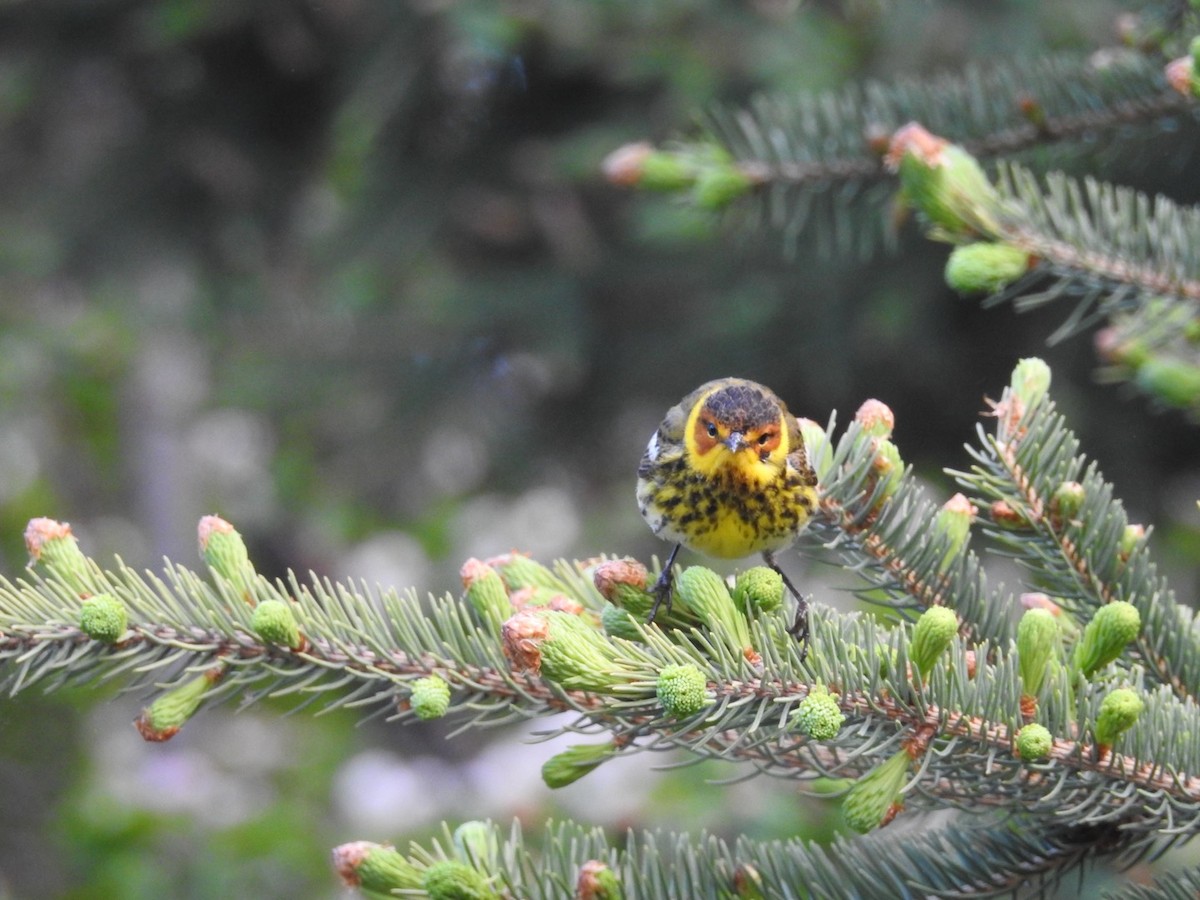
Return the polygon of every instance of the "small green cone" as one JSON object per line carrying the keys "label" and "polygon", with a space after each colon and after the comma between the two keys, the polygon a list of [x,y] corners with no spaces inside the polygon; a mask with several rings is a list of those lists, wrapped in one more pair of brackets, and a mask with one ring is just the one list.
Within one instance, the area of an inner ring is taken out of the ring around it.
{"label": "small green cone", "polygon": [[710,631],[727,634],[737,649],[749,647],[751,643],[748,624],[744,615],[738,610],[723,579],[716,572],[701,566],[691,566],[681,572],[675,581],[675,598],[686,608],[694,613]]}
{"label": "small green cone", "polygon": [[454,860],[445,860],[433,864],[425,870],[421,886],[427,893],[430,900],[498,900],[499,896],[490,886],[486,877],[480,872],[467,864]]}
{"label": "small green cone", "polygon": [[123,603],[111,594],[104,593],[95,595],[84,600],[80,609],[79,622],[80,630],[95,640],[110,644],[118,643],[127,630],[127,611]]}
{"label": "small green cone", "polygon": [[69,524],[43,517],[30,520],[24,533],[25,544],[30,556],[30,565],[40,564],[52,575],[60,579],[81,596],[95,594],[95,582],[89,561],[81,550]]}
{"label": "small green cone", "polygon": [[500,626],[513,612],[506,588],[500,575],[493,567],[478,559],[470,558],[460,567],[460,576],[466,592],[467,599],[482,624],[495,631],[499,631]]}
{"label": "small green cone", "polygon": [[253,590],[256,574],[243,539],[233,525],[216,515],[206,515],[200,519],[198,527],[198,539],[200,554],[211,572],[243,592],[243,598],[250,604],[254,599]]}
{"label": "small green cone", "polygon": [[589,860],[580,867],[580,872],[576,885],[575,900],[623,900],[623,892],[618,877],[609,865],[599,860]]}
{"label": "small green cone", "polygon": [[901,485],[905,469],[904,463],[897,446],[890,439],[875,439],[875,457],[873,463],[873,469],[878,485],[876,496],[879,503],[885,502],[893,496]]}
{"label": "small green cone", "polygon": [[867,833],[880,826],[891,813],[900,796],[911,761],[907,751],[902,749],[857,780],[843,800],[842,807],[844,817],[849,827],[860,833]]}
{"label": "small green cone", "polygon": [[975,516],[976,510],[972,503],[961,493],[955,493],[939,510],[935,517],[933,527],[934,534],[947,536],[948,544],[939,568],[941,572],[945,573],[962,554],[966,547],[970,536],[970,528]]}
{"label": "small green cone", "polygon": [[644,565],[633,559],[626,558],[606,561],[596,566],[593,572],[593,583],[601,595],[613,605],[627,611],[636,618],[643,620],[647,617],[653,604],[653,595],[646,590],[649,575]]}
{"label": "small green cone", "polygon": [[215,667],[160,696],[148,707],[144,709],[135,724],[144,739],[151,742],[163,742],[173,737],[198,709],[204,697],[212,687],[223,676],[223,668]]}
{"label": "small green cone", "polygon": [[543,782],[553,790],[572,784],[614,756],[618,750],[611,740],[602,743],[594,744],[574,745],[548,759],[543,765],[541,771]]}
{"label": "small green cone", "polygon": [[702,209],[717,211],[722,209],[751,190],[755,181],[731,163],[722,165],[716,165],[701,172],[694,187],[693,196],[696,205]]}
{"label": "small green cone", "polygon": [[856,412],[854,419],[860,426],[865,434],[873,437],[884,438],[890,438],[893,432],[895,423],[894,413],[888,405],[877,399],[868,399],[862,403]]}
{"label": "small green cone", "polygon": [[1016,748],[1017,755],[1024,760],[1032,762],[1046,758],[1053,746],[1053,738],[1049,730],[1041,724],[1031,723],[1021,728],[1017,735]]}
{"label": "small green cone", "polygon": [[1145,527],[1139,524],[1128,524],[1123,531],[1118,548],[1118,556],[1124,563],[1140,547],[1146,536]]}
{"label": "small green cone", "polygon": [[1052,659],[1057,657],[1060,644],[1060,627],[1052,613],[1043,608],[1032,608],[1024,612],[1018,625],[1017,642],[1020,675],[1024,695],[1036,698],[1039,694]]}
{"label": "small green cone", "polygon": [[608,602],[600,613],[601,624],[606,634],[612,637],[633,641],[642,642],[643,636],[639,629],[639,620],[635,619],[628,611]]}
{"label": "small green cone", "polygon": [[1118,688],[1108,693],[1102,701],[1095,726],[1094,733],[1097,745],[1104,750],[1112,747],[1118,737],[1134,725],[1144,708],[1144,701],[1136,692],[1128,688]]}
{"label": "small green cone", "polygon": [[1141,628],[1140,615],[1136,607],[1125,601],[1115,601],[1099,608],[1087,624],[1081,637],[1075,647],[1072,661],[1074,666],[1084,677],[1088,677],[1117,659],[1128,644],[1136,638]]}
{"label": "small green cone", "polygon": [[978,162],[961,147],[931,133],[915,122],[900,128],[893,136],[887,159],[888,165],[899,174],[904,198],[922,214],[936,234],[955,241],[997,231],[996,219],[1001,203],[998,195]]}
{"label": "small green cone", "polygon": [[255,607],[251,619],[251,628],[260,639],[266,643],[296,649],[301,648],[304,644],[295,615],[290,603],[282,600],[264,600]]}
{"label": "small green cone", "polygon": [[944,274],[947,285],[962,296],[992,295],[999,292],[1026,274],[1030,266],[1029,254],[1022,249],[1003,243],[977,242],[956,246],[948,258]]}
{"label": "small green cone", "polygon": [[1055,491],[1051,499],[1050,509],[1052,514],[1059,520],[1060,524],[1064,524],[1075,518],[1081,509],[1086,498],[1086,494],[1083,485],[1077,482],[1072,481],[1062,483]]}
{"label": "small green cone", "polygon": [[450,707],[451,691],[449,684],[442,678],[436,675],[429,675],[417,679],[412,683],[409,701],[416,716],[423,720],[432,720],[444,716]]}
{"label": "small green cone", "polygon": [[935,663],[949,647],[957,633],[959,625],[957,617],[953,610],[940,606],[933,606],[924,611],[915,625],[908,649],[908,657],[916,668],[922,680],[926,679]]}
{"label": "small green cone", "polygon": [[691,664],[668,665],[660,671],[656,687],[656,695],[666,714],[676,718],[687,718],[706,708],[709,703],[707,679],[697,666]]}
{"label": "small green cone", "polygon": [[798,731],[816,740],[823,741],[830,740],[837,735],[845,721],[845,716],[838,705],[837,695],[831,694],[825,686],[821,685],[814,688],[800,703],[791,716],[790,721]]}
{"label": "small green cone", "polygon": [[1146,360],[1144,364],[1138,368],[1134,380],[1135,384],[1145,392],[1153,395],[1164,403],[1177,408],[1187,408],[1196,406],[1200,401],[1200,369],[1185,361],[1156,356]]}
{"label": "small green cone", "polygon": [[1038,358],[1024,358],[1019,361],[1012,374],[1010,385],[1015,396],[1019,399],[1026,409],[1030,408],[1047,394],[1051,383],[1051,370],[1045,362]]}
{"label": "small green cone", "polygon": [[605,693],[637,676],[627,671],[617,662],[618,650],[599,629],[591,625],[582,617],[555,610],[533,609],[516,613],[502,624],[503,650],[517,671],[532,671],[567,688]]}
{"label": "small green cone", "polygon": [[346,886],[357,888],[373,896],[391,897],[394,890],[413,890],[422,888],[422,870],[411,863],[393,847],[365,841],[357,841],[339,845],[332,852],[333,867]]}
{"label": "small green cone", "polygon": [[693,185],[696,179],[696,174],[691,164],[680,154],[655,150],[643,160],[641,176],[638,186],[650,190],[668,193],[680,191]]}
{"label": "small green cone", "polygon": [[739,612],[747,616],[773,613],[782,606],[784,598],[784,588],[782,576],[776,571],[766,566],[755,566],[740,573],[736,579],[732,598]]}

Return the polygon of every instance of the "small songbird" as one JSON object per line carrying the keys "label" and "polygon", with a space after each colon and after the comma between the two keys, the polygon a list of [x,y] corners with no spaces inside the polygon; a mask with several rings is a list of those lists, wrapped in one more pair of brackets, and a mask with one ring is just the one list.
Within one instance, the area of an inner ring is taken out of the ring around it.
{"label": "small songbird", "polygon": [[775,393],[760,384],[744,379],[724,378],[701,385],[670,409],[649,442],[638,469],[637,496],[641,513],[655,534],[675,544],[653,589],[654,603],[648,620],[652,622],[661,604],[670,609],[673,564],[681,546],[718,558],[741,558],[760,552],[765,563],[777,572],[798,602],[797,618],[790,630],[803,642],[808,634],[807,605],[775,562],[773,553],[791,545],[817,506],[816,475],[808,462],[798,422]]}

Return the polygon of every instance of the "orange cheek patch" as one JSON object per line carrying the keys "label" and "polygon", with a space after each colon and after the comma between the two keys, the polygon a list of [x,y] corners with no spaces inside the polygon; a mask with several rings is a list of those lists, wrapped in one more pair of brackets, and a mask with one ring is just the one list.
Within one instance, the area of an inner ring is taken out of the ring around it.
{"label": "orange cheek patch", "polygon": [[718,439],[711,437],[708,432],[706,423],[701,419],[697,419],[693,432],[693,438],[696,452],[700,455],[705,454],[718,444]]}
{"label": "orange cheek patch", "polygon": [[[765,432],[759,439],[755,441],[755,446],[760,454],[770,454],[780,446],[781,434],[778,430],[774,430],[769,432]],[[761,440],[763,436],[767,439],[765,441]]]}

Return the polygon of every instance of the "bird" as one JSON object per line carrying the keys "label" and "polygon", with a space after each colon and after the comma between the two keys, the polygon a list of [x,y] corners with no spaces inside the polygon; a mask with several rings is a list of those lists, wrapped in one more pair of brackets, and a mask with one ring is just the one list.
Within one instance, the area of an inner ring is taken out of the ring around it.
{"label": "bird", "polygon": [[674,561],[682,546],[714,558],[739,559],[760,553],[765,564],[778,573],[798,604],[795,622],[788,630],[806,645],[808,634],[807,603],[775,561],[775,553],[790,546],[811,518],[817,506],[817,477],[809,462],[798,422],[773,390],[750,380],[732,377],[712,380],[695,389],[670,409],[650,439],[638,468],[637,497],[641,514],[656,535],[675,544],[652,590],[654,599],[648,621],[652,623],[661,605],[670,610]]}

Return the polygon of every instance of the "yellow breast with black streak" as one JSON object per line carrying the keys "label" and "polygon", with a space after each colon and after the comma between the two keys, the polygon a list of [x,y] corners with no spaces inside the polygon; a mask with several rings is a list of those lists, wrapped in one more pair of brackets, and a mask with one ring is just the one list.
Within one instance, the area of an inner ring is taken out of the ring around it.
{"label": "yellow breast with black streak", "polygon": [[761,385],[741,379],[724,379],[701,386],[670,411],[648,446],[639,469],[638,497],[642,513],[656,534],[713,557],[738,558],[787,546],[808,520],[816,504],[816,480],[806,458],[798,424],[775,394]]}

